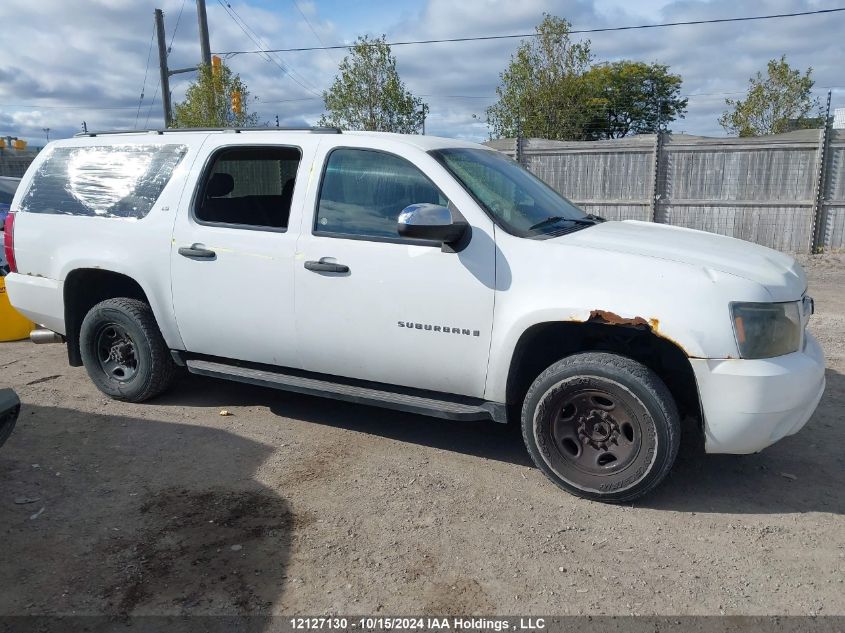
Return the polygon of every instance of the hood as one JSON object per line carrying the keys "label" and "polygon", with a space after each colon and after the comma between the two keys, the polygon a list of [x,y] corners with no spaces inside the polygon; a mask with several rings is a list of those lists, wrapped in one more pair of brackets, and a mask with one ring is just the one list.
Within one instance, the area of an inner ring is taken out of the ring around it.
{"label": "hood", "polygon": [[677,262],[704,269],[707,274],[715,278],[719,272],[737,276],[760,284],[766,288],[772,296],[772,301],[787,301],[799,299],[806,288],[806,280],[803,270],[792,257],[760,245],[716,234],[663,224],[635,221],[610,221],[551,240],[569,245],[591,248]]}

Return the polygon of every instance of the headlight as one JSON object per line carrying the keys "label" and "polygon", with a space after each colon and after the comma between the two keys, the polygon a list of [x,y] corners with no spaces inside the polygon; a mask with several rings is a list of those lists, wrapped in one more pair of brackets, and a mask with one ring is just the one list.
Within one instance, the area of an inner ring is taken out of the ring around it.
{"label": "headlight", "polygon": [[731,304],[732,321],[741,358],[754,359],[774,357],[798,351],[801,338],[801,319],[800,302],[772,303],[742,303],[736,302]]}

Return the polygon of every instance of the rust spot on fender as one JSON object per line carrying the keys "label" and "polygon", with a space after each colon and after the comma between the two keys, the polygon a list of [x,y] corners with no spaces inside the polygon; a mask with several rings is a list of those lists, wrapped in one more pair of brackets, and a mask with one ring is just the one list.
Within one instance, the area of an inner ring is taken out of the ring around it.
{"label": "rust spot on fender", "polygon": [[[638,316],[631,318],[626,318],[612,312],[604,310],[591,310],[588,322],[635,327],[643,327],[652,329],[652,325],[650,321]],[[652,322],[657,323],[657,319],[653,319]]]}
{"label": "rust spot on fender", "polygon": [[587,322],[618,326],[630,327],[649,330],[654,334],[668,341],[677,347],[689,358],[698,358],[692,355],[679,343],[665,334],[659,331],[660,320],[656,318],[645,319],[638,316],[630,318],[623,317],[613,312],[609,311],[596,309],[591,311]]}

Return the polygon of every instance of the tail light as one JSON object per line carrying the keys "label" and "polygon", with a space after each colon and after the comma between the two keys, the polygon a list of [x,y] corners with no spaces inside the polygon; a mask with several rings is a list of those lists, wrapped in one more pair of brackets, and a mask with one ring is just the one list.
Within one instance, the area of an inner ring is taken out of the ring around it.
{"label": "tail light", "polygon": [[10,212],[6,218],[4,226],[4,253],[10,269],[10,272],[15,273],[17,272],[17,267],[14,249],[14,226],[15,214]]}

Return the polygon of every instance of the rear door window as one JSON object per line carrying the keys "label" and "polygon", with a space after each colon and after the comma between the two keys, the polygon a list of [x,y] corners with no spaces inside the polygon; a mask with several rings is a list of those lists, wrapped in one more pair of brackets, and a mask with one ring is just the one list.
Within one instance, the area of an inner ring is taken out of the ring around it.
{"label": "rear door window", "polygon": [[204,224],[219,224],[243,228],[282,230],[287,229],[294,190],[296,175],[301,158],[300,149],[292,147],[237,147],[225,149],[218,153],[205,176],[195,204],[195,219]]}
{"label": "rear door window", "polygon": [[121,145],[54,148],[38,168],[26,193],[21,202],[21,211],[33,213],[142,218],[148,214],[187,151],[184,145],[167,144],[163,145]]}

